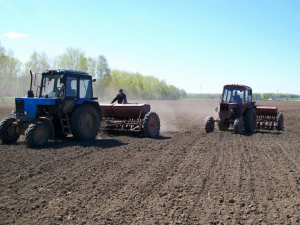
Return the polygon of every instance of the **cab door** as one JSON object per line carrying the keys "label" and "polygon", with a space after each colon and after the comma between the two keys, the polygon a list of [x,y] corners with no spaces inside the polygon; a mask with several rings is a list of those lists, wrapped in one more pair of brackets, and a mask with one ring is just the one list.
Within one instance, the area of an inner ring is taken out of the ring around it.
{"label": "cab door", "polygon": [[65,112],[72,112],[72,111],[75,106],[75,102],[78,98],[78,84],[77,77],[67,76],[65,82],[65,98],[64,102],[62,106],[62,111]]}

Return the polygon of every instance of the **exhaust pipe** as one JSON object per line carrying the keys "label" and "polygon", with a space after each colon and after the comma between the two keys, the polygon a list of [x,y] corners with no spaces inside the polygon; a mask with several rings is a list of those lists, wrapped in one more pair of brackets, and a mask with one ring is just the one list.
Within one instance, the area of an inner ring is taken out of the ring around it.
{"label": "exhaust pipe", "polygon": [[31,80],[30,85],[30,89],[27,94],[27,97],[33,98],[34,96],[34,94],[32,90],[32,85],[33,77],[32,72],[30,69]]}

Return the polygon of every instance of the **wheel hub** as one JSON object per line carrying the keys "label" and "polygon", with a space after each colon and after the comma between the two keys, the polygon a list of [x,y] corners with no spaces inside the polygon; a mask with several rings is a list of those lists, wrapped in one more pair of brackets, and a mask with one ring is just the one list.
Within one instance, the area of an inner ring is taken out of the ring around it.
{"label": "wheel hub", "polygon": [[151,117],[149,121],[149,130],[151,133],[155,133],[157,131],[158,127],[156,119],[153,117]]}
{"label": "wheel hub", "polygon": [[94,119],[92,115],[90,114],[92,113],[86,113],[82,116],[80,125],[81,129],[84,134],[88,134],[92,132],[93,131],[93,127]]}
{"label": "wheel hub", "polygon": [[35,131],[34,134],[34,141],[37,143],[43,143],[47,137],[47,130],[43,127],[41,127]]}

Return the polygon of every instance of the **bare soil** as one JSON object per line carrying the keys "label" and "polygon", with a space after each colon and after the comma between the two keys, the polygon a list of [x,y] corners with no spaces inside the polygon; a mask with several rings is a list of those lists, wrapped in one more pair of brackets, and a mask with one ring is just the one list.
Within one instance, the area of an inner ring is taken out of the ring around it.
{"label": "bare soil", "polygon": [[[150,139],[128,134],[111,135],[100,133],[96,140],[87,142],[74,142],[71,136],[61,140],[50,141],[44,149],[27,149],[23,137],[14,145],[0,145],[0,224],[296,224],[300,223],[300,102],[258,102],[258,105],[276,106],[284,113],[286,130],[281,132],[262,130],[250,135],[236,135],[232,131],[220,132],[216,129],[215,133],[205,134],[203,126],[205,117],[209,115],[217,116],[213,109],[218,105],[218,101],[148,101],[160,117],[162,126],[161,136],[157,139]],[[14,105],[0,104],[0,120],[9,116]]]}

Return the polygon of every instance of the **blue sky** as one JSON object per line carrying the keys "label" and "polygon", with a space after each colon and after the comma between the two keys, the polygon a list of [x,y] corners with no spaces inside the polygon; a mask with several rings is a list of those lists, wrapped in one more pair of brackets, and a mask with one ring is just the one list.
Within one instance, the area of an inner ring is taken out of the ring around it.
{"label": "blue sky", "polygon": [[[300,94],[300,0],[294,0],[213,0],[191,1],[151,0],[96,1],[54,0],[34,1],[0,0],[0,41],[3,46],[14,51],[14,55],[25,63],[34,50],[46,52],[50,58],[63,53],[68,46],[82,48],[88,56],[96,57],[101,54],[105,54],[112,69],[121,69],[133,72],[139,72],[145,75],[151,75],[192,93],[199,93],[201,84],[201,93],[217,93],[221,91],[223,85],[229,83],[239,83],[251,86],[255,92],[279,92]],[[18,38],[11,38],[9,31],[24,35]]]}

